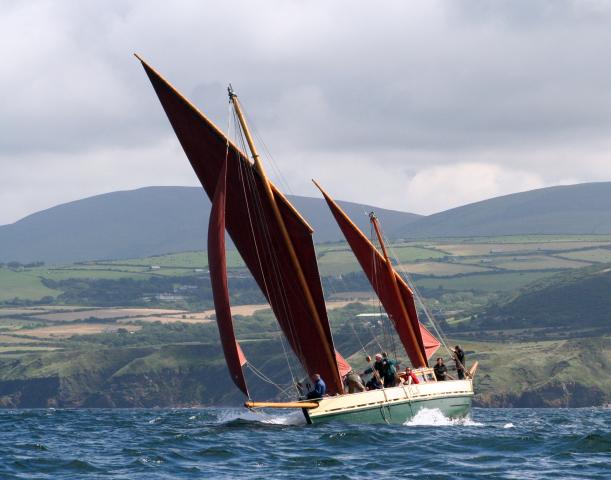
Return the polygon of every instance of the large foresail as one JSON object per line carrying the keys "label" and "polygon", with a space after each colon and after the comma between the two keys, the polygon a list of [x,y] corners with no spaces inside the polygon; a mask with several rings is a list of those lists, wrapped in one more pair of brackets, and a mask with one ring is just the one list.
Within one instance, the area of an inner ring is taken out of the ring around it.
{"label": "large foresail", "polygon": [[[413,366],[422,367],[427,365],[427,360],[440,343],[419,323],[412,292],[398,273],[392,269],[388,269],[387,263],[376,247],[372,243],[348,217],[334,200],[317,184],[339,226],[387,313],[392,320],[398,335]],[[423,337],[427,339],[426,345]]]}
{"label": "large foresail", "polygon": [[208,261],[217,322],[222,346],[230,375],[235,384],[248,397],[248,391],[242,367],[246,362],[245,357],[236,339],[231,314],[226,265],[225,230],[226,182],[226,162],[220,173],[213,198],[208,231]]}
{"label": "large foresail", "polygon": [[[296,267],[287,250],[282,232],[269,197],[263,194],[266,180],[261,178],[245,155],[205,116],[149,65],[142,61],[145,70],[176,134],[195,172],[208,196],[212,199],[223,164],[227,157],[226,209],[225,218],[226,228],[240,254],[268,301],[292,349],[309,374],[319,373],[327,384],[330,393],[342,392],[342,388],[315,255],[311,229],[285,197],[271,184],[274,200],[295,253],[309,293],[304,292],[304,286],[294,280],[297,276]],[[314,328],[312,304],[322,327]],[[306,298],[312,299],[311,305]]]}

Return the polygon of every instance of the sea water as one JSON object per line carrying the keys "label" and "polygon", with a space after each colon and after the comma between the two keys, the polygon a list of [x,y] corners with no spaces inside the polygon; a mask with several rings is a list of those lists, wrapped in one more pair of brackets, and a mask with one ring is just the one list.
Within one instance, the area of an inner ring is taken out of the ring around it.
{"label": "sea water", "polygon": [[345,424],[305,425],[301,412],[255,413],[242,409],[203,408],[196,409],[54,410],[0,410],[0,479],[112,479],[259,478],[349,479],[353,478],[484,479],[611,479],[611,410],[599,408],[585,409],[474,409],[469,418],[458,420],[448,419],[437,410],[425,410],[403,425],[351,425]]}

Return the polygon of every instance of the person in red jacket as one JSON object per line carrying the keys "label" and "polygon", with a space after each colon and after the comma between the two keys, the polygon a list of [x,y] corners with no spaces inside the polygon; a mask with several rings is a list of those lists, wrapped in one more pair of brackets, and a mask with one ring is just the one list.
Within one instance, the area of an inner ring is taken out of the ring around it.
{"label": "person in red jacket", "polygon": [[414,373],[410,367],[406,367],[405,372],[405,377],[406,383],[411,384],[419,384],[420,382],[418,378],[415,373]]}

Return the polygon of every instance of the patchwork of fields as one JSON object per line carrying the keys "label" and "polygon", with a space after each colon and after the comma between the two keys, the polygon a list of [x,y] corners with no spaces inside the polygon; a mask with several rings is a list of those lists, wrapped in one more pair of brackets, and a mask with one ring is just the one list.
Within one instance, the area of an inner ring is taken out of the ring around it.
{"label": "patchwork of fields", "polygon": [[[0,308],[0,358],[42,350],[53,350],[65,348],[62,341],[75,336],[101,334],[130,334],[138,331],[145,325],[153,323],[166,324],[180,323],[191,324],[208,324],[214,320],[215,310],[195,312],[172,309],[138,308],[93,308],[41,306],[25,308]],[[270,312],[269,304],[233,305],[232,315],[248,317],[260,312]],[[331,311],[346,307],[349,301],[327,301],[327,309]]]}
{"label": "patchwork of fields", "polygon": [[[403,272],[413,275],[416,284],[424,289],[442,289],[451,291],[504,292],[520,287],[552,273],[611,261],[611,235],[543,236],[484,237],[398,243],[390,249],[394,261]],[[37,301],[46,298],[50,304],[62,291],[57,282],[69,280],[141,280],[182,278],[181,282],[188,285],[190,278],[201,278],[207,275],[207,257],[205,252],[185,252],[145,258],[116,261],[97,261],[61,266],[46,265],[29,268],[0,268],[0,302],[15,304],[14,299]],[[345,243],[317,245],[318,259],[321,277],[335,278],[360,272],[360,267]],[[227,260],[232,276],[248,276],[243,263],[236,250],[229,250]],[[171,307],[173,291],[163,300]]]}

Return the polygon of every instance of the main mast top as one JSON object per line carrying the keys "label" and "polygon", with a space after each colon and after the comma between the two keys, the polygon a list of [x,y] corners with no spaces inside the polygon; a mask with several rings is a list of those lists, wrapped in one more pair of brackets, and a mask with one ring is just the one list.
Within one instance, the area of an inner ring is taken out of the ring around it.
{"label": "main mast top", "polygon": [[253,139],[242,111],[238,97],[230,83],[227,88],[230,102],[233,106],[250,150],[256,170],[261,174],[263,178],[266,178],[265,172]]}

